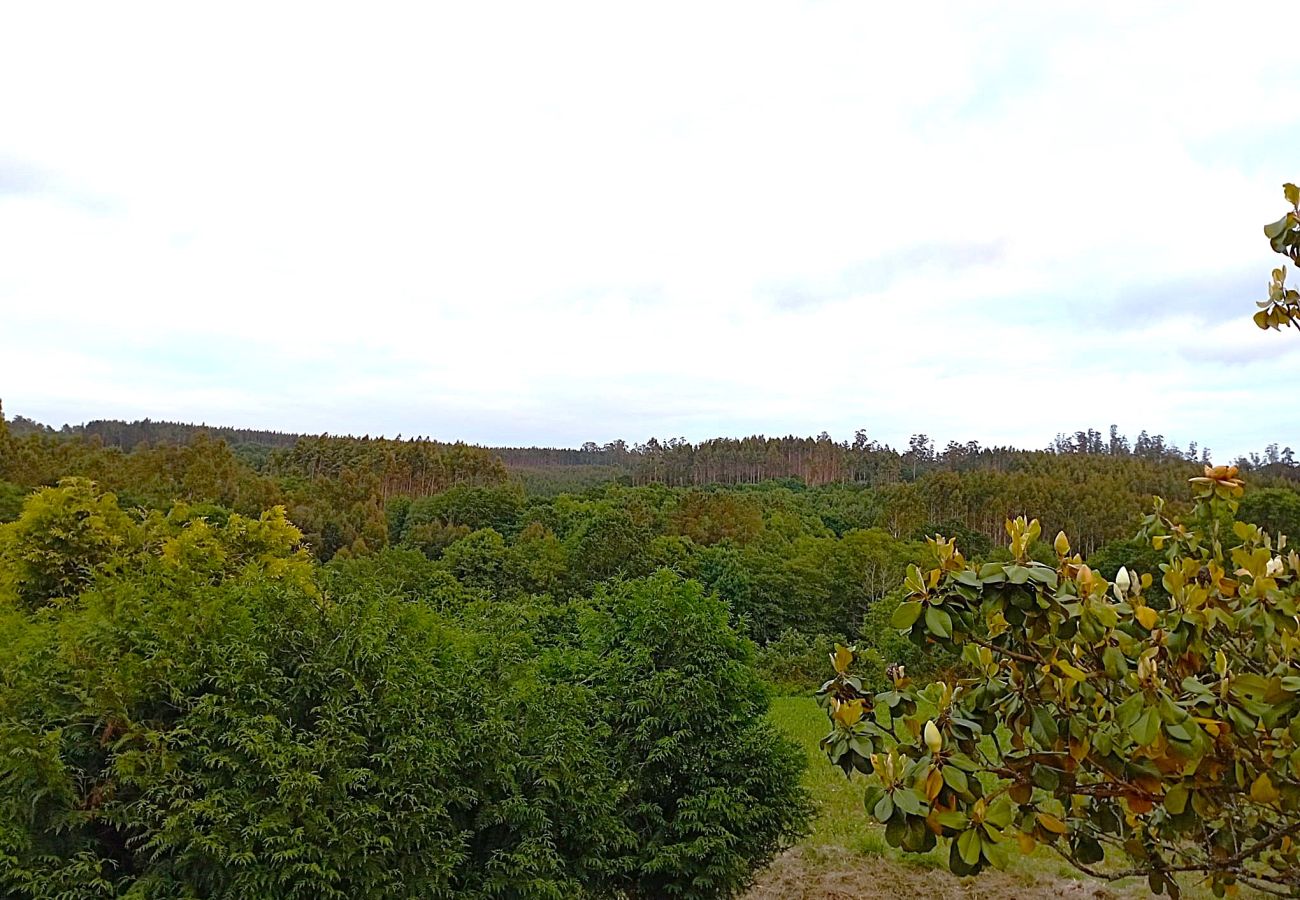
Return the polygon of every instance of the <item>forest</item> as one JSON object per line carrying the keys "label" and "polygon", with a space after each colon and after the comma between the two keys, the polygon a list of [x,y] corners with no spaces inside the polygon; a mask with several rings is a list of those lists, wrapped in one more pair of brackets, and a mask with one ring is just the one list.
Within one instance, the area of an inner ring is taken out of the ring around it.
{"label": "forest", "polygon": [[[953,537],[972,561],[1008,562],[1004,523],[1032,510],[1046,535],[1064,532],[1100,576],[1114,579],[1125,565],[1155,572],[1161,556],[1133,539],[1158,494],[1174,515],[1191,510],[1184,486],[1204,468],[1196,451],[1087,431],[1038,451],[951,444],[940,453],[921,435],[903,453],[867,440],[743,438],[565,450],[493,449],[419,438],[308,436],[144,422],[53,429],[0,415],[0,548],[0,881],[8,896],[407,896],[732,896],[808,827],[802,756],[763,715],[774,693],[808,694],[822,681],[828,649],[853,644],[859,685],[886,691],[900,666],[919,677],[962,669],[961,654],[901,636],[890,623],[912,571],[936,564],[935,534]],[[1276,533],[1300,533],[1300,470],[1288,449],[1253,458],[1241,518]],[[1022,558],[1052,563],[1057,553],[1044,536],[1024,545]]]}

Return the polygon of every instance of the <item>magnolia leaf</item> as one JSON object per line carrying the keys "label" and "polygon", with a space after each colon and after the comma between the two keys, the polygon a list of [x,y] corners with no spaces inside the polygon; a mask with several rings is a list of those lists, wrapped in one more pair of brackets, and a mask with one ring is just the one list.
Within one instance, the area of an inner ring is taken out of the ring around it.
{"label": "magnolia leaf", "polygon": [[1273,784],[1267,772],[1262,772],[1251,785],[1250,794],[1251,798],[1257,802],[1267,804],[1276,803],[1280,797],[1280,793]]}
{"label": "magnolia leaf", "polygon": [[1086,835],[1080,835],[1075,842],[1074,853],[1079,862],[1088,865],[1103,862],[1105,855],[1104,850],[1098,840]]}
{"label": "magnolia leaf", "polygon": [[894,812],[894,804],[891,793],[885,792],[879,799],[873,809],[873,814],[878,822],[885,823],[889,821]]}
{"label": "magnolia leaf", "polygon": [[922,812],[922,807],[921,800],[913,790],[905,788],[900,788],[893,792],[893,800],[894,804],[897,808],[910,815],[920,815]]}
{"label": "magnolia leaf", "polygon": [[837,643],[832,654],[832,662],[835,671],[840,674],[844,674],[852,662],[854,657],[853,651]]}
{"label": "magnolia leaf", "polygon": [[1178,784],[1169,789],[1165,794],[1163,802],[1166,809],[1173,815],[1180,815],[1186,808],[1189,797],[1189,789],[1182,784]]}
{"label": "magnolia leaf", "polygon": [[862,718],[864,711],[864,702],[861,698],[838,704],[832,715],[835,721],[847,729],[852,727]]}
{"label": "magnolia leaf", "polygon": [[944,610],[932,606],[926,609],[925,616],[926,627],[929,632],[939,637],[947,639],[951,637],[952,629],[951,616]]}
{"label": "magnolia leaf", "polygon": [[1059,819],[1049,813],[1039,812],[1036,815],[1037,821],[1046,831],[1060,835],[1066,834],[1068,830],[1067,826]]}
{"label": "magnolia leaf", "polygon": [[891,626],[899,630],[905,630],[910,629],[920,616],[923,610],[923,604],[919,601],[906,601],[899,604],[891,616]]}
{"label": "magnolia leaf", "polygon": [[965,773],[953,766],[945,766],[942,771],[942,775],[945,782],[955,791],[960,794],[968,793],[969,787],[968,779]]}
{"label": "magnolia leaf", "polygon": [[1161,722],[1158,711],[1154,709],[1146,709],[1130,729],[1130,735],[1139,746],[1147,746],[1153,743],[1159,735]]}
{"label": "magnolia leaf", "polygon": [[1264,229],[1265,236],[1272,241],[1284,233],[1291,225],[1291,221],[1292,213],[1288,213],[1278,220],[1265,226]]}

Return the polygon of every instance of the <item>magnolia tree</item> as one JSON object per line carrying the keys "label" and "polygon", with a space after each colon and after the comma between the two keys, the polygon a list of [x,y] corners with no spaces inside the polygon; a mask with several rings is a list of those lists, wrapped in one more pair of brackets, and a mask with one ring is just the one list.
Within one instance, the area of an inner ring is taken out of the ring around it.
{"label": "magnolia tree", "polygon": [[845,772],[867,775],[866,806],[892,845],[920,853],[947,841],[949,868],[958,875],[974,874],[1016,848],[1027,853],[1045,844],[1088,875],[1109,879],[1145,875],[1153,892],[1180,893],[1176,875],[1207,882],[1218,897],[1242,884],[1286,896],[1300,892],[1300,651],[1300,558],[1284,539],[1233,518],[1243,489],[1236,468],[1220,466],[1193,480],[1196,506],[1185,522],[1168,516],[1159,499],[1141,531],[1166,558],[1157,574],[1170,599],[1160,603],[1148,598],[1154,575],[1121,568],[1113,583],[1100,576],[1057,534],[1055,567],[1030,559],[1030,545],[1041,535],[1038,521],[1008,521],[1011,561],[970,565],[952,541],[931,540],[938,566],[926,572],[913,565],[906,578],[907,597],[893,614],[892,624],[918,643],[956,648],[964,661],[960,677],[917,687],[900,667],[891,668],[892,688],[872,694],[853,673],[854,649],[837,646],[832,658],[835,674],[820,690],[833,726],[822,747]]}
{"label": "magnolia tree", "polygon": [[[1272,271],[1268,300],[1256,302],[1260,309],[1254,315],[1254,321],[1261,328],[1278,330],[1282,327],[1294,324],[1300,329],[1300,291],[1286,287],[1286,267],[1282,266]],[[1289,183],[1284,186],[1284,196],[1292,208],[1278,220],[1263,227],[1273,251],[1288,258],[1296,265],[1300,265],[1300,187]]]}

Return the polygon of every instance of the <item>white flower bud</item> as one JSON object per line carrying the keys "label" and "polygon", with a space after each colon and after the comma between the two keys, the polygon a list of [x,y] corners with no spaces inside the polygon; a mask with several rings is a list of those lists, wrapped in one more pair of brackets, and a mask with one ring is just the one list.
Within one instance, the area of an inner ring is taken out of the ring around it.
{"label": "white flower bud", "polygon": [[927,746],[932,753],[938,753],[942,746],[942,737],[933,720],[928,720],[924,727],[923,734],[924,740]]}

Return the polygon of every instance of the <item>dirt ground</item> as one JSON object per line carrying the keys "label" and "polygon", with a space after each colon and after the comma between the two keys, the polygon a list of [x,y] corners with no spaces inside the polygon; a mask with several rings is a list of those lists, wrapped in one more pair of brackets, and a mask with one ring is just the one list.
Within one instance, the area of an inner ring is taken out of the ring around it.
{"label": "dirt ground", "polygon": [[846,852],[837,863],[810,863],[806,852],[796,847],[779,857],[745,896],[745,900],[856,900],[860,898],[923,898],[929,900],[1035,900],[1039,898],[1064,898],[1068,900],[1119,900],[1125,898],[1147,896],[1147,892],[1117,891],[1112,886],[1045,875],[1015,875],[989,870],[974,878],[960,879],[943,870]]}

